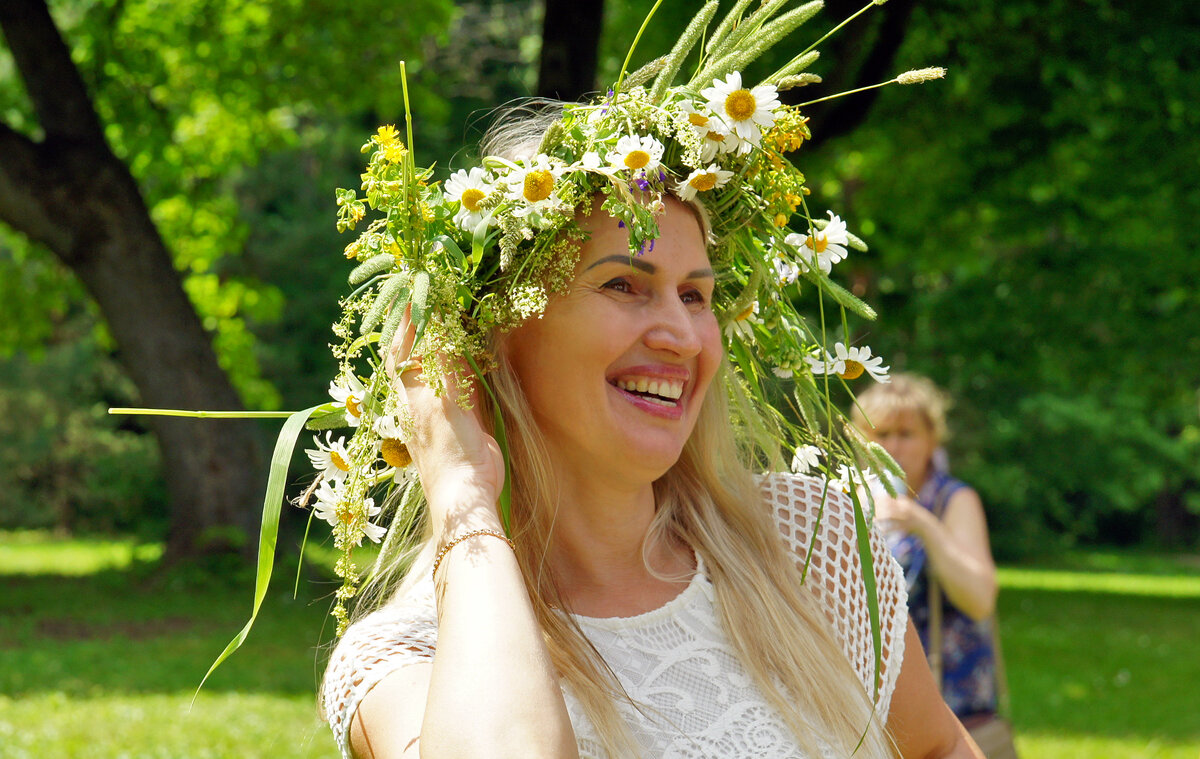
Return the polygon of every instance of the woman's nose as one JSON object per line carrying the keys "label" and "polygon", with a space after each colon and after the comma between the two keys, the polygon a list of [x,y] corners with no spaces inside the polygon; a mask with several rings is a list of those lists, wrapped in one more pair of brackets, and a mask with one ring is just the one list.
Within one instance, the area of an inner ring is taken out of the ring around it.
{"label": "woman's nose", "polygon": [[694,313],[675,295],[656,300],[653,310],[653,321],[646,333],[644,340],[645,344],[652,349],[669,351],[683,357],[690,357],[698,354],[701,348],[701,342]]}

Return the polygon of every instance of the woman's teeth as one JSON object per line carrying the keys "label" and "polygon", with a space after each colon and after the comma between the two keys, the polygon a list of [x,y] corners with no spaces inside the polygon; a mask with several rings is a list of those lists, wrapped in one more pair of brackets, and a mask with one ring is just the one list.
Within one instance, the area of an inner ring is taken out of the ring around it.
{"label": "woman's teeth", "polygon": [[641,394],[646,394],[673,401],[681,397],[683,390],[684,382],[664,379],[653,379],[641,377],[617,380],[616,384],[620,389]]}

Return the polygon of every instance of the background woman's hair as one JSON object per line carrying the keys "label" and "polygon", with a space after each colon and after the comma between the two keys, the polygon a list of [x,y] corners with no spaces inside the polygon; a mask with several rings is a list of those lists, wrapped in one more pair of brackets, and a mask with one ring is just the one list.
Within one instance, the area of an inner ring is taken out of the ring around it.
{"label": "background woman's hair", "polygon": [[865,433],[869,432],[873,423],[881,423],[895,414],[903,412],[913,412],[921,417],[933,434],[935,441],[939,443],[945,442],[948,436],[946,414],[952,404],[949,396],[926,377],[910,373],[892,374],[890,383],[874,384],[856,397],[856,404],[851,410],[851,421],[857,428]]}

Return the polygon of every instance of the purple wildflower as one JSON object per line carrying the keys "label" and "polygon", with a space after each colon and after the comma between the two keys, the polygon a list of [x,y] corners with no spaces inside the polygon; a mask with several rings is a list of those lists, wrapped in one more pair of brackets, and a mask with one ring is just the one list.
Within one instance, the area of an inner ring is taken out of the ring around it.
{"label": "purple wildflower", "polygon": [[634,181],[642,191],[650,191],[650,183],[644,178],[639,178]]}
{"label": "purple wildflower", "polygon": [[626,226],[624,221],[619,220],[618,223],[619,228],[625,228],[625,226]]}

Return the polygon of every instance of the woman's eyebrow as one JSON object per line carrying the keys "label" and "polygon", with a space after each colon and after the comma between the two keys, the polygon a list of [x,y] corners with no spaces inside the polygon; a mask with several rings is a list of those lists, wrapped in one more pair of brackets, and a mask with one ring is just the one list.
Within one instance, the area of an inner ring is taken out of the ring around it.
{"label": "woman's eyebrow", "polygon": [[[622,263],[652,275],[657,272],[657,267],[651,263],[631,255],[623,254],[613,254],[597,260],[590,264],[585,271],[605,263]],[[715,278],[715,272],[711,267],[688,272],[687,279],[706,278]]]}
{"label": "woman's eyebrow", "polygon": [[656,273],[657,267],[650,263],[628,254],[613,254],[597,260],[587,267],[585,271],[602,264],[611,262],[624,263],[632,267],[650,274]]}

